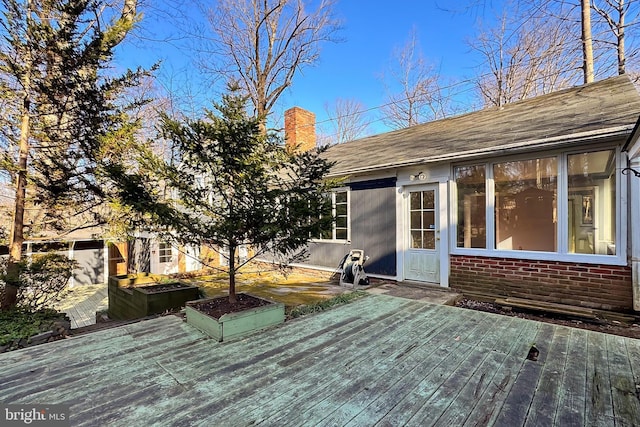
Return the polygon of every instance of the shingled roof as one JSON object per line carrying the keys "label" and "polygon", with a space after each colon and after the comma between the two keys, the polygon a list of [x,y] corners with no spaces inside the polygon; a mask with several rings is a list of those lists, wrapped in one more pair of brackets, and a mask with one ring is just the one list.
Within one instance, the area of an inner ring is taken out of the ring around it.
{"label": "shingled roof", "polygon": [[374,171],[439,161],[460,160],[489,155],[499,155],[507,150],[511,153],[521,151],[549,148],[580,142],[589,142],[618,137],[625,137],[631,132],[640,114],[640,96],[628,76],[619,76],[597,82],[509,104],[499,108],[492,108],[372,136],[333,146],[326,151],[326,158],[336,162],[331,175],[344,175]]}

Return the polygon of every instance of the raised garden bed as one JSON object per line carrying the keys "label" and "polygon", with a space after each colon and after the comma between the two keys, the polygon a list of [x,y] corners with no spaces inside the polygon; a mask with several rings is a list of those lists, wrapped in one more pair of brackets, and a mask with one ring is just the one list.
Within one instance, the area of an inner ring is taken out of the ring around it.
{"label": "raised garden bed", "polygon": [[239,303],[234,306],[227,304],[228,297],[204,299],[189,302],[185,307],[187,323],[197,328],[218,341],[223,341],[242,336],[258,330],[284,322],[285,315],[284,304],[275,302],[248,294],[238,294]]}
{"label": "raised garden bed", "polygon": [[137,286],[122,286],[118,283],[131,283],[109,279],[108,289],[109,308],[108,312],[109,318],[116,320],[127,320],[140,318],[184,307],[187,302],[199,298],[199,287],[177,281],[142,285],[138,281]]}
{"label": "raised garden bed", "polygon": [[145,284],[150,284],[159,282],[168,277],[163,275],[158,274],[146,273],[137,273],[133,274],[118,275],[110,276],[108,280],[109,285],[113,284],[122,287],[126,287],[139,286]]}

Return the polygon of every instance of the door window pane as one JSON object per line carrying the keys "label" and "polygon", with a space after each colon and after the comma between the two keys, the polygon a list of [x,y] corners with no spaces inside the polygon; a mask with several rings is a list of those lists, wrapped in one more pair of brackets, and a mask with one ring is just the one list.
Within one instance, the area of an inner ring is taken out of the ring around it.
{"label": "door window pane", "polygon": [[615,165],[615,151],[611,150],[582,153],[568,156],[568,252],[573,253],[615,255],[616,251],[616,196]]}
{"label": "door window pane", "polygon": [[547,158],[507,162],[494,164],[493,168],[495,187],[495,233],[496,249],[503,250],[519,250],[557,252],[557,225],[556,208],[557,186],[557,158]]}
{"label": "door window pane", "polygon": [[435,190],[428,190],[430,191],[410,192],[410,208],[411,248],[416,249],[435,249]]}
{"label": "door window pane", "polygon": [[465,248],[486,248],[486,189],[485,165],[457,167],[455,170],[455,176],[457,188],[457,208],[458,212],[457,225],[457,246]]}
{"label": "door window pane", "polygon": [[431,230],[435,229],[435,212],[433,211],[426,211],[424,212],[423,213],[423,228]]}
{"label": "door window pane", "polygon": [[410,195],[410,206],[411,210],[420,210],[422,206],[421,193],[419,192],[412,192]]}
{"label": "door window pane", "polygon": [[420,230],[412,230],[411,233],[411,247],[414,248],[422,248],[422,231]]}
{"label": "door window pane", "polygon": [[434,193],[433,191],[429,191],[427,192],[423,192],[423,208],[428,209],[434,209]]}
{"label": "door window pane", "polygon": [[435,231],[425,230],[423,236],[423,248],[426,249],[435,249]]}
{"label": "door window pane", "polygon": [[420,229],[422,228],[421,217],[421,212],[419,211],[414,211],[416,212],[411,212],[411,229]]}

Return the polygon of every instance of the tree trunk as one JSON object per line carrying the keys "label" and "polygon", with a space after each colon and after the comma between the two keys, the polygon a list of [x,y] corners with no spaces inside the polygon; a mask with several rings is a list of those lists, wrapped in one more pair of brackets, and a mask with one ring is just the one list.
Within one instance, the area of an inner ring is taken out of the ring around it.
{"label": "tree trunk", "polygon": [[591,27],[590,0],[581,0],[582,14],[582,33],[583,55],[584,84],[594,82],[594,68],[593,49]]}
{"label": "tree trunk", "polygon": [[229,245],[229,260],[228,258],[229,265],[229,301],[231,304],[235,304],[238,302],[236,294],[236,286],[235,277],[236,273],[235,264],[235,256],[236,246]]}
{"label": "tree trunk", "polygon": [[137,0],[125,0],[123,5],[122,12],[118,21],[111,29],[115,31],[107,41],[107,46],[104,47],[110,50],[122,42],[133,25],[136,18]]}
{"label": "tree trunk", "polygon": [[[30,127],[30,115],[29,111],[30,105],[29,97],[25,96],[23,103],[23,109],[21,121],[21,130],[19,148],[19,152],[18,169],[16,181],[14,213],[9,248],[9,257],[7,269],[7,278],[4,299],[2,302],[2,309],[7,309],[16,305],[17,299],[17,291],[19,280],[20,269],[18,264],[22,257],[22,247],[24,240],[24,217],[26,198],[26,187],[29,145]],[[29,81],[28,72],[25,78],[25,87],[28,87]]]}
{"label": "tree trunk", "polygon": [[[26,95],[23,104],[24,110],[22,114],[21,125],[21,131],[19,147],[19,155],[15,194],[15,202],[12,229],[9,246],[9,257],[7,269],[7,278],[4,299],[2,302],[2,309],[7,309],[14,306],[17,301],[17,290],[19,282],[20,269],[18,264],[22,257],[22,245],[24,241],[24,217],[26,198],[26,193],[27,169],[29,146],[30,124],[30,117],[29,113],[30,101]],[[27,75],[25,84],[29,79]]]}
{"label": "tree trunk", "polygon": [[[22,257],[22,245],[24,241],[24,216],[26,200],[27,169],[28,163],[30,131],[31,85],[31,61],[30,48],[27,43],[27,50],[25,54],[25,72],[23,78],[23,87],[24,93],[22,103],[19,149],[17,167],[13,220],[9,244],[9,254],[6,283],[4,297],[0,307],[3,311],[16,305],[20,271],[19,263]],[[27,1],[27,23],[31,12],[31,3]],[[26,39],[28,43],[30,37],[27,31]]]}
{"label": "tree trunk", "polygon": [[625,17],[624,0],[620,0],[619,5],[619,10],[620,12],[618,24],[617,39],[618,68],[618,74],[621,75],[626,73],[626,68],[625,64],[626,60],[625,55]]}

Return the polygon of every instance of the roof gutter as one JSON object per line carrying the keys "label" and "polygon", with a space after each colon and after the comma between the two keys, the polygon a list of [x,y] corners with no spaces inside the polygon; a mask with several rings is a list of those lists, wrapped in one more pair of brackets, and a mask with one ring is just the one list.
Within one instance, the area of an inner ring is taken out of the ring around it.
{"label": "roof gutter", "polygon": [[415,166],[423,164],[456,160],[465,160],[492,155],[508,154],[509,151],[520,149],[553,148],[569,144],[578,141],[590,141],[613,138],[628,135],[630,130],[633,128],[632,135],[639,126],[637,122],[633,127],[630,125],[620,126],[601,130],[578,133],[562,136],[521,142],[503,145],[488,149],[482,149],[470,150],[454,153],[425,157],[399,162],[394,162],[345,170],[334,173],[329,173],[327,177],[336,177],[348,175],[378,171],[386,169]]}
{"label": "roof gutter", "polygon": [[632,131],[626,141],[623,147],[622,146],[622,151],[624,152],[628,151],[629,146],[631,145],[632,141],[637,140],[638,136],[638,132],[640,131],[640,116],[639,116]]}

